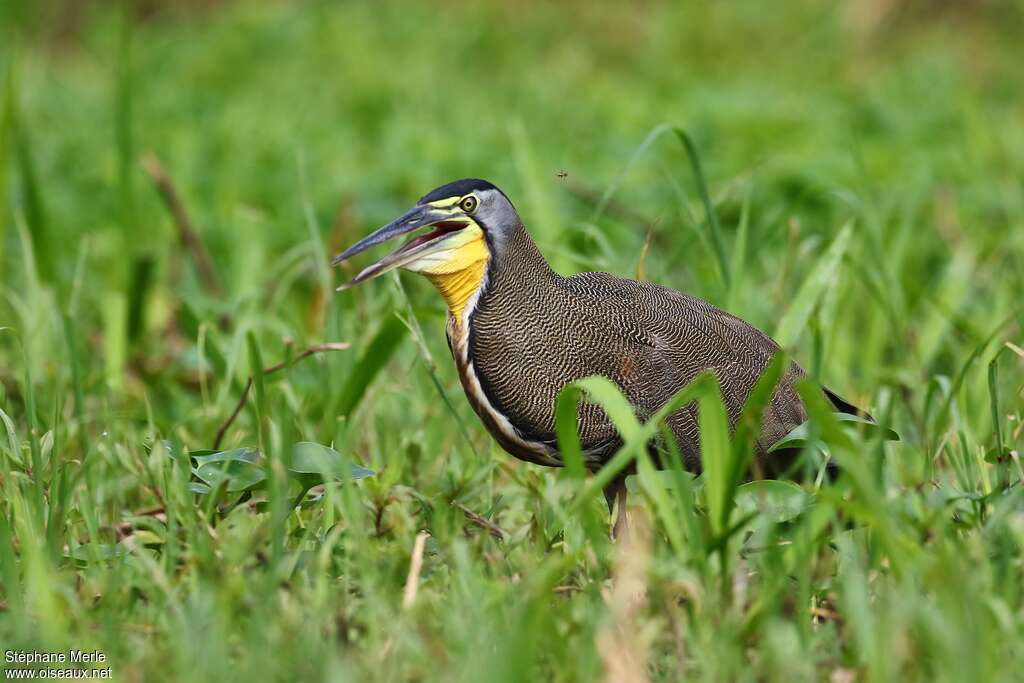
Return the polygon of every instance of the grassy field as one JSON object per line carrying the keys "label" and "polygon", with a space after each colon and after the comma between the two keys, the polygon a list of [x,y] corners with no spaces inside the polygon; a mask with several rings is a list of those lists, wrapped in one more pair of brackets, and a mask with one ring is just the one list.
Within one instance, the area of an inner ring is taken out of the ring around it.
{"label": "grassy field", "polygon": [[[660,681],[1019,681],[1024,650],[1024,334],[1024,129],[1021,2],[661,3],[320,3],[41,3],[0,4],[0,646],[6,651],[101,651],[117,680]],[[519,463],[494,445],[463,397],[444,339],[444,303],[426,281],[407,273],[334,294],[353,266],[332,273],[329,256],[400,213],[434,186],[467,175],[490,179],[508,192],[544,252],[560,272],[595,270],[642,277],[706,298],[774,335],[812,374],[898,431],[899,443],[842,427],[816,404],[811,429],[845,469],[835,483],[730,485],[725,472],[743,448],[725,442],[712,393],[700,393],[709,470],[699,479],[649,469],[642,453],[634,497],[639,531],[612,543],[602,497],[573,474]]]}

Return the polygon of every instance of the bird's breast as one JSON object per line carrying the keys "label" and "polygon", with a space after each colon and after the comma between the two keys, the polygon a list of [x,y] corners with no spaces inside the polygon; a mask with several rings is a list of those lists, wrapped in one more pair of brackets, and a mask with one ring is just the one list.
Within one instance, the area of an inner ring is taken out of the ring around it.
{"label": "bird's breast", "polygon": [[562,464],[552,440],[541,440],[534,437],[520,425],[513,423],[510,415],[496,405],[484,386],[486,381],[479,373],[471,351],[471,309],[460,316],[448,315],[447,333],[449,344],[467,400],[489,432],[504,449],[518,458],[541,465],[558,466]]}

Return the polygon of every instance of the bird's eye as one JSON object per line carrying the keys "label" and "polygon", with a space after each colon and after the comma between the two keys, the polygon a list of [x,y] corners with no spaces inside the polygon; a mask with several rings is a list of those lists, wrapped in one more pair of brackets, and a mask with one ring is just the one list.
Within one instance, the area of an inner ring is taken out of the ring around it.
{"label": "bird's eye", "polygon": [[466,214],[472,214],[476,209],[478,205],[478,201],[476,197],[472,195],[469,195],[462,199],[460,203],[460,207]]}

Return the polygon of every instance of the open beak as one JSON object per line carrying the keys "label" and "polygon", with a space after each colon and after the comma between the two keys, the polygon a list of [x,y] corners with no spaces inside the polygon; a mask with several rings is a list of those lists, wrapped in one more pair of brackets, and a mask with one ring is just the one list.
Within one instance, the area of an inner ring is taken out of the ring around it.
{"label": "open beak", "polygon": [[336,289],[340,291],[417,260],[430,253],[444,248],[447,238],[471,223],[456,210],[441,209],[426,204],[415,207],[396,220],[382,227],[339,254],[332,260],[331,265],[336,266],[357,254],[379,244],[426,227],[434,228],[411,239],[398,249],[362,271],[352,279]]}

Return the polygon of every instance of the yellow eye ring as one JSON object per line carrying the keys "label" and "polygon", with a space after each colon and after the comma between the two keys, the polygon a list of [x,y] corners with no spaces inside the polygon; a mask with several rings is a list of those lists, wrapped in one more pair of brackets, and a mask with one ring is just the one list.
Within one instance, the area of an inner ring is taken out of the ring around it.
{"label": "yellow eye ring", "polygon": [[463,198],[460,202],[460,207],[463,212],[467,214],[472,214],[478,206],[478,201],[476,197],[472,195],[470,195]]}

